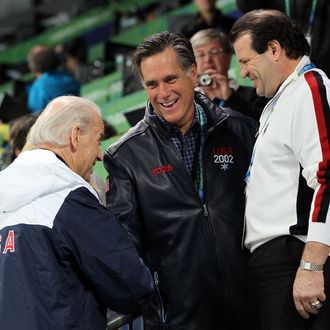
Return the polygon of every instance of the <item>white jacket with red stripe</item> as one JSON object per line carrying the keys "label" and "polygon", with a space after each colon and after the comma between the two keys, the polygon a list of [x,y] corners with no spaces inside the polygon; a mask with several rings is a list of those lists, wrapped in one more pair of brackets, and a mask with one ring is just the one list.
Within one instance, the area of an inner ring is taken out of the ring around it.
{"label": "white jacket with red stripe", "polygon": [[311,67],[309,58],[304,56],[294,71],[282,84],[276,94],[266,106],[261,116],[259,132],[247,177],[246,233],[245,245],[252,251],[269,240],[284,235],[293,235],[304,241],[315,241],[330,245],[330,219],[329,210],[330,188],[330,148],[329,144],[330,128],[330,81],[322,71]]}

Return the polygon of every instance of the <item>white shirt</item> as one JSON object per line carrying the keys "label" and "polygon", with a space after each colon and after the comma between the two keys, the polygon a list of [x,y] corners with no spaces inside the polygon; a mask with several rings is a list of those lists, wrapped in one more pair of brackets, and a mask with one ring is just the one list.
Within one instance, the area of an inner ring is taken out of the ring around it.
{"label": "white shirt", "polygon": [[[283,83],[276,94],[266,106],[261,116],[259,132],[251,162],[249,173],[247,188],[246,221],[246,231],[245,244],[252,252],[259,246],[274,238],[285,235],[293,235],[305,241],[315,241],[330,245],[330,221],[329,217],[327,195],[330,191],[323,182],[329,174],[318,170],[330,160],[329,136],[326,128],[328,124],[330,135],[330,112],[329,108],[330,92],[330,82],[323,72],[314,68],[299,76],[299,72],[310,62],[308,57],[304,56],[294,71]],[[298,222],[297,204],[299,189],[299,179],[301,172],[308,185],[315,190],[309,218],[304,225],[306,229],[309,220],[308,233],[300,233],[296,226],[302,224]],[[325,167],[330,173],[330,168]]]}

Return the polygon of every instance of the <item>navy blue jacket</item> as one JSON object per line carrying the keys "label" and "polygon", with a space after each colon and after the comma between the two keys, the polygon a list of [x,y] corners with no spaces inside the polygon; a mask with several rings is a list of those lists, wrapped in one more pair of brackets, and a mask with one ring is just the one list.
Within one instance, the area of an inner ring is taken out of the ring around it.
{"label": "navy blue jacket", "polygon": [[150,272],[139,257],[135,248],[124,229],[117,221],[114,215],[101,205],[96,193],[89,184],[71,170],[50,151],[42,150],[24,151],[10,166],[0,173],[0,330],[74,330],[106,330],[106,307],[124,314],[139,310],[141,304],[153,294],[153,282]]}

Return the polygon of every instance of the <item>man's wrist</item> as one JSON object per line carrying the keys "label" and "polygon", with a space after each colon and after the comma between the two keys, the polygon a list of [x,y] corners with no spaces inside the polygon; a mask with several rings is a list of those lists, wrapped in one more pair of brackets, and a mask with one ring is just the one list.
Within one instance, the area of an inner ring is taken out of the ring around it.
{"label": "man's wrist", "polygon": [[301,269],[311,271],[323,271],[323,264],[319,264],[307,261],[306,261],[303,259],[301,259],[300,266]]}

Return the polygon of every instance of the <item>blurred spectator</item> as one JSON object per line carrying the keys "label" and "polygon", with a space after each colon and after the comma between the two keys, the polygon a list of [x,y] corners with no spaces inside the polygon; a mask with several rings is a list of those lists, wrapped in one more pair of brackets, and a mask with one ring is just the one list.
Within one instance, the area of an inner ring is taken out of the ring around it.
{"label": "blurred spectator", "polygon": [[39,114],[40,113],[31,113],[20,117],[14,120],[9,123],[9,142],[11,146],[12,152],[11,161],[13,161],[19,154],[22,150],[25,144],[27,135],[30,129],[37,119]]}
{"label": "blurred spectator", "polygon": [[330,0],[302,0],[298,1],[268,0],[236,0],[236,2],[238,9],[245,13],[254,9],[276,9],[286,13],[290,17],[291,17],[300,25],[304,32],[307,40],[308,40],[311,46],[311,52],[310,57],[312,62],[326,73],[329,78],[330,74],[330,63],[329,59],[330,53],[330,40],[329,36],[330,32]]}
{"label": "blurred spectator", "polygon": [[172,1],[161,1],[142,4],[131,5],[128,11],[118,10],[118,9],[114,11],[113,36],[117,34],[128,28],[130,28],[140,23],[148,22],[153,20],[169,11],[174,9],[181,5],[180,1],[174,0]]}
{"label": "blurred spectator", "polygon": [[195,15],[182,27],[180,32],[190,39],[194,34],[200,30],[210,28],[214,28],[220,31],[224,32],[229,33],[232,26],[235,21],[235,18],[228,16],[223,14],[220,9],[216,9],[215,0],[193,0],[198,10],[197,14]]}
{"label": "blurred spectator", "polygon": [[80,83],[72,76],[64,70],[58,68],[58,60],[54,49],[43,45],[38,45],[31,49],[28,55],[28,62],[29,68],[36,78],[34,82],[29,86],[28,93],[28,107],[31,112],[39,112],[43,110],[49,101],[59,96],[66,95],[73,95],[77,96],[80,95]]}
{"label": "blurred spectator", "polygon": [[63,50],[63,54],[66,68],[75,78],[78,81],[82,84],[84,84],[94,79],[93,72],[93,65],[87,62],[87,46],[85,40],[82,38],[78,37],[64,45]]}
{"label": "blurred spectator", "polygon": [[[74,65],[70,65],[70,63],[71,57],[75,59],[76,60],[71,62],[83,63],[87,63],[88,51],[87,44],[84,38],[80,37],[77,37],[73,39],[64,44],[61,51],[62,51],[62,55],[63,59],[62,60],[67,63],[67,66],[69,69],[74,67]],[[74,73],[74,70],[72,70],[72,73]]]}
{"label": "blurred spectator", "polygon": [[190,40],[192,44],[197,64],[198,84],[197,90],[203,93],[220,106],[243,113],[252,117],[258,120],[263,109],[268,100],[267,98],[259,97],[256,93],[255,88],[246,86],[239,86],[235,80],[228,77],[228,71],[230,66],[232,55],[232,46],[229,37],[226,33],[218,31],[214,29],[203,29],[194,34]]}
{"label": "blurred spectator", "polygon": [[4,169],[10,163],[11,159],[11,149],[8,142],[9,138],[9,128],[8,124],[1,122],[1,118],[0,120],[0,171]]}

